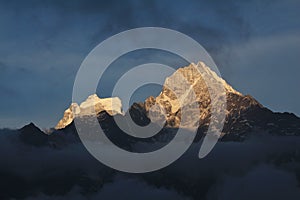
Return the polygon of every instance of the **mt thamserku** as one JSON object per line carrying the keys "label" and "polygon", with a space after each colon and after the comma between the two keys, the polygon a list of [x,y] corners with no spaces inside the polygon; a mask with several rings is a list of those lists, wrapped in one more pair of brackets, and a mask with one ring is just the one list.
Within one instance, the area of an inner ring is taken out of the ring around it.
{"label": "mt thamserku", "polygon": [[[176,71],[169,77],[167,77],[161,92],[157,97],[150,96],[142,103],[134,103],[127,112],[131,112],[134,118],[138,120],[145,116],[149,118],[149,111],[152,105],[159,104],[164,110],[163,114],[161,110],[157,110],[158,115],[164,114],[166,121],[165,128],[178,128],[181,120],[181,108],[179,104],[179,100],[185,99],[185,95],[192,89],[196,96],[195,100],[198,104],[200,113],[199,118],[199,129],[205,130],[210,122],[212,104],[211,97],[218,98],[225,94],[227,100],[226,104],[226,118],[223,133],[227,138],[242,139],[252,130],[259,129],[266,130],[275,134],[291,135],[300,135],[300,130],[297,125],[300,119],[293,114],[287,113],[275,113],[264,107],[250,95],[244,95],[234,89],[223,79],[202,62],[196,64],[191,64]],[[79,105],[73,102],[70,107],[66,110],[63,117],[56,126],[56,129],[62,129],[70,125],[74,121],[74,116],[78,117],[89,116],[94,110],[97,115],[105,111],[109,116],[118,115],[122,115],[127,114],[122,111],[122,105],[121,100],[117,97],[101,99],[95,93]],[[209,80],[212,84],[217,83],[224,87],[224,94],[211,94],[204,80]],[[189,87],[183,87],[181,76],[189,83]],[[182,105],[193,103],[188,99],[180,103]],[[169,88],[170,85],[176,89],[177,97]],[[197,69],[201,68],[201,74]]]}
{"label": "mt thamserku", "polygon": [[[201,112],[200,119],[204,119],[209,113],[210,95],[203,77],[215,79],[213,80],[224,86],[226,93],[230,93],[242,96],[242,94],[236,91],[206,65],[202,61],[197,64],[190,64],[189,66],[179,69],[169,77],[165,81],[162,91],[159,96],[155,98],[151,96],[145,101],[145,107],[147,112],[149,112],[151,106],[157,103],[165,109],[166,115],[165,115],[169,126],[178,126],[181,117],[176,113],[180,112],[180,104],[178,99],[187,99],[183,101],[183,105],[193,103],[185,95],[189,93],[192,89],[196,96],[195,100],[199,103]],[[56,129],[64,128],[72,122],[75,116],[81,117],[90,115],[94,112],[99,113],[102,111],[106,111],[112,116],[116,114],[122,114],[122,105],[121,100],[117,97],[100,99],[96,94],[92,94],[83,102],[79,105],[76,103],[72,103],[70,107],[65,112],[63,117],[56,126]],[[199,66],[206,71],[202,75],[198,70]],[[176,89],[177,97],[172,91],[169,86]],[[184,81],[187,81],[188,85],[183,89]],[[156,111],[160,113],[160,110]]]}

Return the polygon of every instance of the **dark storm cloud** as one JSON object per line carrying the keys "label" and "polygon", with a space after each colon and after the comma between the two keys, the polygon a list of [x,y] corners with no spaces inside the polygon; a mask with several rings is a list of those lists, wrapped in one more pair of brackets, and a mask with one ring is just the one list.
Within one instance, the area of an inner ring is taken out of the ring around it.
{"label": "dark storm cloud", "polygon": [[207,200],[214,200],[237,199],[249,200],[256,199],[269,199],[278,200],[285,199],[296,200],[300,198],[300,195],[298,183],[296,176],[292,173],[284,171],[278,169],[273,166],[263,164],[261,165],[255,166],[252,170],[241,177],[239,176],[226,176],[211,191],[207,196]]}
{"label": "dark storm cloud", "polygon": [[[159,199],[164,200],[190,200],[190,198],[182,196],[175,191],[167,189],[161,188],[157,188],[150,186],[144,182],[139,180],[133,179],[127,179],[123,180],[114,180],[114,182],[105,185],[102,190],[90,195],[88,199],[92,200],[107,199],[121,199],[119,198],[125,199],[138,200],[142,199],[147,200]],[[54,198],[57,200],[62,200],[66,199],[79,200],[88,198],[83,194],[81,193],[80,188],[74,187],[72,190],[63,196],[53,195],[38,194],[38,195],[27,198],[25,200],[49,200]]]}
{"label": "dark storm cloud", "polygon": [[[113,199],[122,197],[126,199],[154,199],[189,199],[180,194],[175,190],[171,188],[158,187],[151,185],[135,176],[128,176],[121,173],[117,173],[113,170],[101,164],[90,155],[87,152],[81,143],[72,143],[58,149],[47,147],[38,147],[26,144],[19,139],[20,132],[13,130],[0,130],[0,157],[2,161],[0,168],[1,181],[0,182],[0,198],[5,199],[11,197],[19,197],[31,199],[86,199],[88,194],[90,199]],[[70,135],[59,135],[68,141],[72,141],[74,136]],[[84,193],[85,189],[89,191],[92,188],[93,192],[89,194]],[[59,193],[50,191],[62,191]],[[35,183],[39,184],[38,188]]]}
{"label": "dark storm cloud", "polygon": [[[252,137],[243,142],[219,142],[208,156],[202,159],[197,157],[201,143],[196,143],[178,160],[166,168],[154,172],[143,174],[130,174],[118,172],[101,164],[89,154],[81,143],[70,143],[57,149],[46,147],[37,147],[26,144],[19,139],[20,132],[9,130],[0,130],[0,158],[2,162],[0,169],[1,176],[0,185],[0,197],[15,196],[31,199],[48,199],[52,198],[59,199],[83,199],[88,197],[92,199],[114,199],[122,197],[126,199],[199,199],[217,200],[234,199],[281,199],[285,197],[292,200],[300,198],[299,183],[300,179],[299,168],[300,159],[299,155],[300,139],[296,136],[273,136],[262,133],[251,133]],[[65,137],[66,141],[73,141],[74,136],[66,134],[59,137]]]}

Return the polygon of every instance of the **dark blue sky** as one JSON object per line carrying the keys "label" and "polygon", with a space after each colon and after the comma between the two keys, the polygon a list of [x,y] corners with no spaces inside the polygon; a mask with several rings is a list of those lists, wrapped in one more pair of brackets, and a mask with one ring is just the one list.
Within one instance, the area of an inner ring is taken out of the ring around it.
{"label": "dark blue sky", "polygon": [[[0,127],[19,127],[31,121],[35,122],[39,127],[53,127],[62,115],[64,110],[71,103],[72,89],[75,76],[78,69],[85,56],[99,43],[110,36],[128,29],[147,26],[156,26],[170,28],[183,32],[196,40],[206,48],[215,61],[223,77],[235,88],[245,94],[251,94],[264,105],[275,111],[284,111],[293,112],[300,116],[300,81],[298,77],[300,73],[300,1],[197,1],[159,1],[89,1],[78,1],[0,1],[0,92],[1,96],[0,105]],[[125,65],[120,64],[114,69],[121,71]],[[155,95],[157,91],[153,91],[150,95]],[[127,64],[132,59],[128,57]],[[105,92],[99,96],[106,96]]]}

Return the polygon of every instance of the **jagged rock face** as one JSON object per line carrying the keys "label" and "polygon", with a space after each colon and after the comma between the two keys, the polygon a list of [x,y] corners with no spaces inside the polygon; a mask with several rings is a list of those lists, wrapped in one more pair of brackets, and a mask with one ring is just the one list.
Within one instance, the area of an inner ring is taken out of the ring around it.
{"label": "jagged rock face", "polygon": [[[204,133],[211,122],[211,118],[212,98],[219,98],[218,94],[211,94],[208,89],[207,85],[202,77],[205,76],[209,79],[211,83],[217,82],[224,87],[224,89],[226,100],[226,106],[225,110],[226,114],[222,135],[224,140],[243,140],[247,135],[249,133],[257,128],[269,132],[282,135],[300,135],[300,130],[296,124],[300,122],[299,118],[291,114],[274,113],[268,109],[264,107],[250,95],[244,95],[234,89],[222,79],[202,63],[201,62],[196,65],[192,64],[186,67],[178,69],[174,74],[167,78],[161,93],[158,97],[150,97],[146,99],[144,106],[147,113],[153,105],[160,104],[165,109],[166,123],[166,127],[178,128],[181,122],[181,110],[178,100],[186,95],[186,91],[193,90],[196,96],[194,100],[199,104],[199,128],[200,132]],[[183,76],[191,87],[189,88],[183,88],[180,76]],[[172,88],[179,89],[176,91],[177,97],[167,86],[172,84]],[[200,66],[203,70],[200,74],[196,67]],[[187,98],[187,103],[193,103]]]}
{"label": "jagged rock face", "polygon": [[96,94],[93,94],[88,97],[85,101],[80,104],[80,106],[76,103],[72,103],[70,107],[66,110],[65,110],[63,118],[59,121],[55,128],[56,129],[60,129],[64,128],[74,121],[74,117],[82,117],[100,113],[100,112],[105,111],[109,114],[112,115],[118,114],[122,114],[122,106],[121,101],[118,97],[110,98],[102,98],[104,99],[99,98]]}
{"label": "jagged rock face", "polygon": [[[177,99],[185,95],[187,90],[194,90],[196,97],[194,100],[198,103],[200,112],[199,119],[199,126],[200,132],[204,133],[211,122],[211,98],[218,98],[218,94],[210,94],[208,88],[202,76],[205,76],[211,80],[213,80],[209,83],[219,82],[224,87],[226,95],[226,115],[222,132],[222,136],[224,140],[243,140],[252,130],[259,129],[273,134],[284,135],[300,135],[300,128],[296,125],[300,123],[299,118],[292,114],[288,113],[275,113],[264,107],[250,95],[244,95],[234,89],[222,79],[202,63],[201,62],[196,65],[192,64],[186,67],[178,69],[174,74],[167,78],[162,91],[158,97],[152,97],[147,98],[144,104],[147,113],[151,107],[157,103],[165,108],[165,114],[167,121],[166,126],[169,127],[178,128],[181,120],[181,109]],[[190,88],[182,88],[181,78],[179,78],[179,73],[184,77],[192,87]],[[171,84],[173,88],[178,88],[177,92],[177,96],[166,86]],[[200,74],[196,67],[200,65],[204,71]],[[188,98],[187,102],[192,103]]]}
{"label": "jagged rock face", "polygon": [[[267,132],[284,135],[300,135],[299,118],[291,114],[285,113],[275,113],[264,107],[250,95],[244,95],[234,89],[202,62],[196,64],[191,64],[183,68],[179,68],[176,72],[166,79],[161,92],[157,97],[150,96],[142,103],[134,103],[126,113],[122,113],[122,105],[119,98],[113,98],[101,99],[96,95],[91,95],[79,106],[75,102],[65,111],[64,116],[57,125],[55,129],[60,129],[64,128],[73,122],[74,116],[79,117],[83,117],[88,120],[94,109],[99,121],[104,126],[106,124],[115,124],[108,120],[109,118],[102,114],[106,112],[108,116],[115,116],[125,118],[129,113],[135,123],[141,126],[147,125],[150,121],[154,122],[159,121],[162,116],[165,120],[165,131],[169,128],[176,128],[181,127],[186,128],[197,126],[199,132],[204,133],[212,121],[212,110],[214,108],[225,111],[224,115],[225,119],[222,134],[224,140],[242,140],[253,130],[258,128]],[[188,113],[186,119],[182,120],[182,108]],[[212,101],[223,98],[227,98],[225,104],[220,101]],[[217,88],[221,86],[222,90],[211,90],[211,88]],[[107,130],[115,130],[113,125]],[[197,124],[192,120],[196,118]]]}
{"label": "jagged rock face", "polygon": [[[218,99],[223,95],[229,97],[230,94],[240,97],[244,96],[235,90],[201,61],[197,64],[191,64],[187,67],[179,68],[176,72],[166,79],[160,95],[156,97],[150,96],[144,103],[140,103],[139,110],[137,110],[138,106],[134,105],[130,108],[130,112],[134,114],[134,118],[138,119],[140,117],[148,116],[151,120],[153,122],[160,120],[163,115],[166,120],[166,127],[178,128],[180,126],[197,126],[209,123],[209,118],[211,114],[212,103],[211,98]],[[117,114],[122,114],[121,109],[121,102],[119,98],[113,98],[101,99],[96,95],[90,95],[79,107],[77,103],[74,103],[65,111],[64,116],[59,122],[56,127],[57,130],[65,127],[73,121],[74,115],[79,116],[88,116],[95,109],[96,114],[102,111],[108,112],[111,116]],[[235,101],[230,101],[230,98],[227,98],[227,108],[228,113],[242,108],[237,106]],[[191,118],[182,119],[182,107],[188,112],[187,116],[197,116],[197,123],[191,124]],[[208,79],[211,88],[212,87],[222,86],[222,90],[214,93],[206,85]],[[249,105],[243,105],[246,107],[251,104],[259,104],[252,98]],[[214,105],[214,107],[219,107],[220,109],[224,109],[224,105]],[[155,104],[160,106],[154,106]],[[139,112],[140,116],[137,116]],[[143,109],[140,108],[142,105]]]}
{"label": "jagged rock face", "polygon": [[78,109],[77,108],[79,107],[77,103],[72,103],[70,107],[69,108],[65,110],[63,118],[59,121],[55,128],[56,129],[60,129],[64,128],[71,123],[72,123],[72,122],[74,118],[74,114],[78,112]]}
{"label": "jagged rock face", "polygon": [[[239,109],[232,100],[231,102],[229,96],[232,95],[243,97],[242,94],[235,90],[214,72],[209,69],[202,61],[197,64],[193,64],[193,63],[186,67],[178,69],[176,72],[166,79],[162,91],[158,97],[149,97],[145,102],[145,107],[147,111],[155,104],[158,104],[165,109],[166,125],[170,127],[179,127],[181,123],[181,110],[182,106],[188,106],[193,103],[197,103],[198,106],[193,109],[188,110],[190,115],[196,114],[199,115],[200,126],[207,121],[211,114],[212,102],[212,98],[218,99],[222,97],[222,95],[227,98],[227,113],[228,113],[235,109]],[[209,81],[210,87],[217,87],[216,85],[224,87],[218,92],[212,94],[212,90],[209,90],[206,84],[207,79]],[[253,99],[251,99],[252,102],[245,106],[258,103]],[[190,97],[192,92],[195,97]],[[217,106],[226,106],[224,105],[214,105]],[[224,109],[224,107],[220,107],[220,109]],[[195,109],[199,109],[196,113]]]}

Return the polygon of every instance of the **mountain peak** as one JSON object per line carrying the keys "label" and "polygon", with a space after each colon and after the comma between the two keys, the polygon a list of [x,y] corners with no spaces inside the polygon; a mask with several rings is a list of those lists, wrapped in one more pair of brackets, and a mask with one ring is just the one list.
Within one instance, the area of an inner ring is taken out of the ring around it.
{"label": "mountain peak", "polygon": [[71,124],[74,119],[74,117],[79,117],[88,116],[99,113],[102,111],[106,111],[108,114],[112,116],[116,114],[123,114],[122,111],[122,105],[121,101],[118,97],[106,98],[99,98],[96,94],[92,94],[84,101],[79,105],[76,103],[72,103],[69,108],[65,110],[63,118],[59,121],[55,128],[56,129],[60,129],[64,128],[68,125]]}
{"label": "mountain peak", "polygon": [[39,129],[33,122],[32,122],[28,124],[19,129],[20,132],[30,132],[28,131],[35,132],[45,133]]}
{"label": "mountain peak", "polygon": [[[145,106],[148,113],[151,106],[155,104],[158,104],[165,109],[166,115],[167,126],[174,127],[179,127],[181,120],[181,107],[191,105],[191,103],[197,103],[200,107],[190,110],[191,114],[195,113],[195,109],[199,109],[200,113],[199,119],[203,121],[205,119],[209,118],[212,106],[211,103],[212,94],[215,99],[221,98],[224,90],[226,97],[229,97],[230,95],[243,96],[242,94],[231,87],[225,80],[220,77],[206,65],[202,61],[196,64],[192,63],[190,65],[180,68],[176,71],[170,76],[166,78],[162,91],[156,98],[150,96],[145,102]],[[207,83],[211,88],[216,87],[220,87],[220,85],[224,87],[220,93],[215,94],[210,92]],[[194,98],[190,98],[191,93],[196,96]],[[205,82],[209,79],[209,83]],[[189,122],[186,122],[188,126]],[[183,124],[180,125],[184,125],[184,121]]]}
{"label": "mountain peak", "polygon": [[20,134],[19,136],[22,141],[27,144],[35,146],[41,146],[46,144],[47,143],[48,135],[46,134],[38,128],[35,124],[31,123],[27,125],[26,125],[20,129],[19,130]]}
{"label": "mountain peak", "polygon": [[188,77],[189,78],[187,79],[193,83],[202,76],[201,80],[197,80],[199,81],[203,81],[203,78],[215,79],[215,81],[217,81],[223,85],[226,91],[226,92],[233,93],[238,95],[242,95],[241,93],[236,90],[230,85],[214,71],[208,66],[203,62],[200,61],[196,64],[192,63],[189,65],[178,69],[177,71],[183,74],[184,77]]}
{"label": "mountain peak", "polygon": [[[181,120],[181,106],[187,106],[196,101],[197,105],[199,104],[199,108],[194,109],[199,109],[200,113],[199,120],[203,120],[209,118],[212,105],[211,104],[211,97],[217,98],[225,93],[219,94],[217,91],[215,94],[210,93],[207,86],[206,80],[209,80],[210,87],[219,87],[220,85],[225,86],[223,90],[226,94],[228,98],[233,95],[241,97],[245,97],[241,93],[232,88],[225,80],[220,77],[203,62],[199,62],[196,64],[192,63],[189,65],[178,69],[170,76],[166,78],[161,93],[156,97],[149,97],[144,103],[146,114],[148,115],[151,107],[155,104],[158,104],[160,108],[164,108],[164,111],[160,109],[154,110],[150,112],[156,116],[160,116],[164,115],[166,118],[166,125],[172,127],[178,127]],[[94,113],[98,114],[102,111],[106,111],[112,116],[116,114],[123,114],[121,100],[117,97],[100,99],[96,94],[92,94],[83,102],[79,106],[77,103],[73,103],[64,113],[64,115],[55,128],[60,129],[64,128],[72,122],[75,116],[88,116]],[[194,102],[190,102],[191,100],[190,95],[194,93],[195,95]],[[235,102],[229,102],[228,108],[234,107]],[[187,127],[190,122],[186,122]],[[197,110],[191,110],[192,113]],[[151,120],[156,121],[153,117]],[[184,122],[180,124],[184,126]],[[174,92],[174,91],[176,91],[176,96]]]}
{"label": "mountain peak", "polygon": [[[160,94],[156,97],[150,96],[142,103],[136,103],[131,106],[128,112],[135,122],[140,122],[137,124],[148,124],[150,119],[153,123],[160,122],[161,117],[165,118],[165,127],[176,128],[180,126],[189,129],[197,128],[201,133],[205,133],[211,122],[211,108],[224,109],[226,115],[222,132],[222,139],[227,140],[243,140],[251,130],[259,129],[282,135],[300,135],[298,124],[300,119],[290,114],[275,113],[264,107],[250,95],[244,95],[232,88],[228,83],[202,62],[196,64],[192,63],[175,71],[172,75],[166,78]],[[62,129],[73,122],[74,117],[89,116],[92,114],[97,114],[99,122],[106,124],[108,130],[112,130],[117,133],[116,125],[110,121],[109,115],[122,114],[122,107],[121,100],[117,97],[100,99],[96,94],[92,94],[81,104],[74,103],[65,111],[64,116],[57,125],[55,129]],[[191,119],[181,119],[181,108],[185,108],[186,116],[197,116],[196,120],[191,122]],[[217,104],[211,99],[219,99],[226,96],[226,104]],[[221,89],[223,85],[223,90],[208,90],[211,89]],[[101,117],[103,113],[107,117]],[[106,111],[105,113],[100,111]]]}

